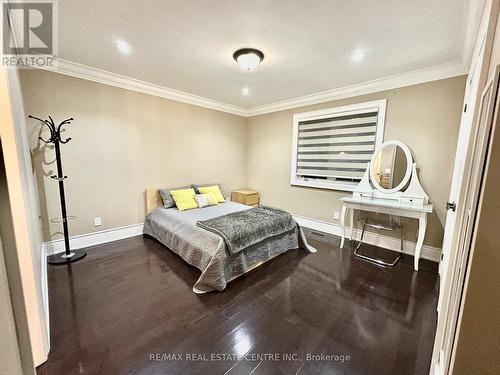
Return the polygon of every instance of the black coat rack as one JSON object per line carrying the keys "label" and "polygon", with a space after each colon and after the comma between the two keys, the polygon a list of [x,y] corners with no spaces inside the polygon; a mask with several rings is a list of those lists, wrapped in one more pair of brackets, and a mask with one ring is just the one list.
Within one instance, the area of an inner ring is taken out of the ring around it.
{"label": "black coat rack", "polygon": [[83,258],[87,253],[83,250],[70,250],[68,226],[68,218],[66,208],[66,204],[64,188],[64,180],[68,177],[63,175],[60,148],[60,144],[67,144],[72,138],[68,138],[64,140],[61,137],[61,128],[65,125],[69,124],[74,118],[70,118],[63,121],[56,127],[54,121],[49,114],[47,121],[30,115],[27,117],[40,121],[50,129],[50,138],[46,140],[41,137],[38,138],[46,144],[53,143],[55,148],[57,171],[57,175],[52,175],[51,178],[58,181],[62,216],[61,220],[63,225],[65,252],[63,253],[59,253],[48,256],[48,264],[65,264],[73,262]]}

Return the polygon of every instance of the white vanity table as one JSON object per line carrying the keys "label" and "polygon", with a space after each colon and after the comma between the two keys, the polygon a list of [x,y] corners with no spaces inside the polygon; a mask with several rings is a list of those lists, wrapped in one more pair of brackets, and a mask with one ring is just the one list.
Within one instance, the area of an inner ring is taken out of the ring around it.
{"label": "white vanity table", "polygon": [[342,249],[345,239],[346,217],[348,209],[350,213],[350,237],[352,241],[354,210],[359,210],[418,219],[419,223],[418,235],[415,252],[414,269],[418,270],[419,259],[425,235],[427,220],[427,214],[432,212],[433,208],[432,204],[428,203],[428,198],[420,184],[411,153],[408,147],[399,141],[386,141],[374,153],[362,180],[353,192],[352,196],[347,196],[340,199],[343,204],[341,214],[342,235],[341,244]]}

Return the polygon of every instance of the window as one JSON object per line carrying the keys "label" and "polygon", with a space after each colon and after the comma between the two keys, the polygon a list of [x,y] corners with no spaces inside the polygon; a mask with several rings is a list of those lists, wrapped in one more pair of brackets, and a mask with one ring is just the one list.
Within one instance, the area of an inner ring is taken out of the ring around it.
{"label": "window", "polygon": [[374,152],[382,143],[385,118],[386,99],[298,114],[294,115],[293,124],[293,130],[291,172],[291,185],[296,185],[338,190],[351,191],[355,188],[361,179]]}

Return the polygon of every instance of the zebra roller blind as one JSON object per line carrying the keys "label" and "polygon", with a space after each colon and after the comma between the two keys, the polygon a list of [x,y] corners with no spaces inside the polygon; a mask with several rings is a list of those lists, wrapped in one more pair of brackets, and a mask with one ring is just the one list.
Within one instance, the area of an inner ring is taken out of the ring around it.
{"label": "zebra roller blind", "polygon": [[[295,119],[295,129],[294,133],[296,137],[294,155],[296,164],[292,166],[294,182],[309,182],[303,185],[312,186],[317,183],[318,187],[340,188],[342,190],[349,190],[361,180],[369,162],[381,138],[381,121],[385,115],[385,101],[376,101],[379,104],[374,106],[374,102],[357,104],[355,109],[350,110],[346,107],[335,108],[325,111],[323,115],[311,116],[307,114],[298,115]],[[383,102],[384,106],[383,111],[379,102]]]}

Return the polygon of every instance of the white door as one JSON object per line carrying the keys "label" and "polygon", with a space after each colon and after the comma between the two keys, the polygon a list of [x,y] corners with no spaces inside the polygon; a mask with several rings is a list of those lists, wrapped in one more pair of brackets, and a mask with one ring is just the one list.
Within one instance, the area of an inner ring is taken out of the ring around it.
{"label": "white door", "polygon": [[[440,313],[446,285],[443,281],[445,280],[450,266],[450,258],[453,242],[457,235],[456,231],[459,229],[461,223],[457,222],[457,208],[462,208],[460,199],[461,199],[460,193],[464,177],[465,165],[469,143],[471,136],[471,132],[478,91],[480,72],[480,61],[473,62],[468,75],[462,116],[457,144],[453,174],[448,202],[455,206],[447,209],[442,251],[442,259],[440,263],[440,274],[441,278],[439,299],[437,309]],[[483,45],[480,56],[482,56],[484,51],[484,42]]]}
{"label": "white door", "polygon": [[[489,56],[485,56],[487,44],[493,42],[487,38],[490,25],[490,1],[485,7],[475,46],[470,68],[468,73],[464,103],[456,152],[451,188],[448,202],[452,205],[447,211],[443,243],[443,252],[440,264],[440,290],[437,310],[438,314],[438,322],[433,357],[433,363],[437,365],[442,373],[447,373],[449,363],[451,356],[451,348],[453,340],[453,335],[451,330],[455,330],[456,316],[452,316],[457,310],[450,311],[451,301],[459,298],[461,290],[457,282],[457,276],[460,272],[461,262],[464,258],[460,253],[466,250],[464,244],[459,242],[467,229],[469,222],[469,207],[466,203],[468,181],[471,165],[470,155],[476,131],[475,127],[480,95],[479,88],[488,69]],[[435,370],[431,368],[431,374]]]}

